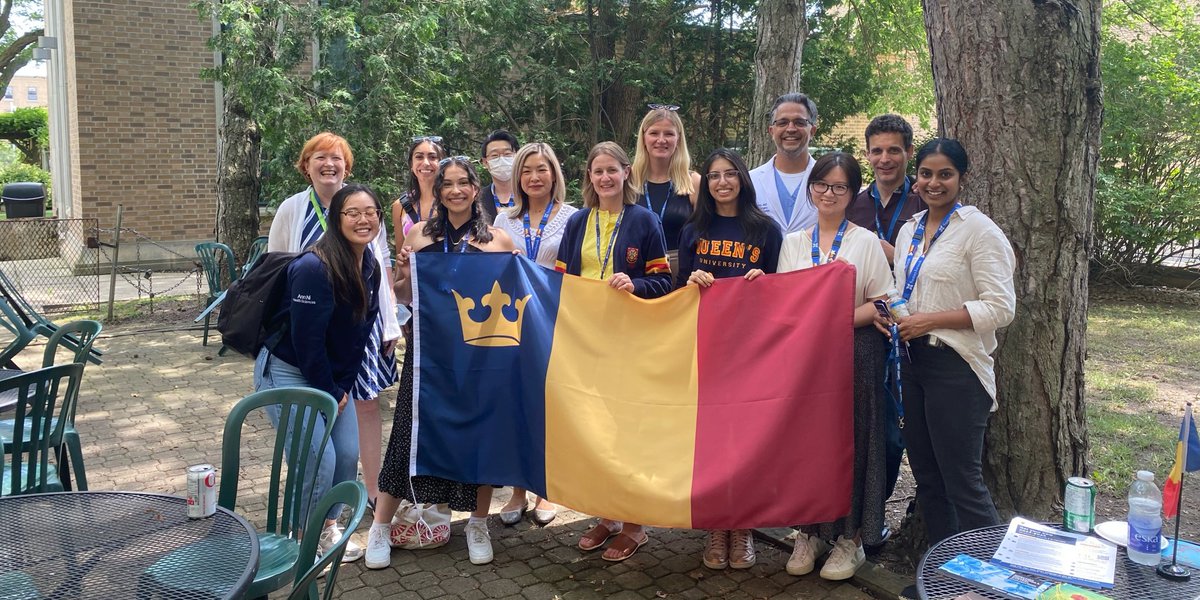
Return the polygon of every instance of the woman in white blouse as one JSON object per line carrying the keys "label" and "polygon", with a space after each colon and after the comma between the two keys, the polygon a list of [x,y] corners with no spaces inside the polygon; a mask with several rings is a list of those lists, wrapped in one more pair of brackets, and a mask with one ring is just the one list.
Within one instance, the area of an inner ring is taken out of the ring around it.
{"label": "woman in white blouse", "polygon": [[858,227],[846,219],[846,208],[862,185],[861,167],[852,155],[834,151],[817,160],[808,179],[808,200],[817,210],[818,217],[816,226],[787,235],[783,243],[778,271],[783,272],[816,267],[839,259],[856,267],[853,322],[855,329],[854,442],[855,446],[854,471],[850,514],[834,523],[811,524],[798,533],[793,553],[786,565],[787,573],[803,575],[813,571],[815,559],[830,548],[824,540],[836,540],[820,573],[821,577],[830,580],[848,580],[864,562],[863,536],[867,543],[877,543],[884,524],[883,506],[885,498],[884,399],[878,393],[878,383],[883,377],[884,356],[878,333],[873,326],[875,310],[872,301],[885,297],[893,282],[886,258],[876,236],[868,230]]}
{"label": "woman in white blouse", "polygon": [[[535,142],[523,146],[514,157],[513,172],[515,183],[514,206],[497,214],[494,226],[509,233],[520,251],[542,266],[554,269],[559,247],[568,219],[577,209],[565,203],[566,186],[558,159],[549,144]],[[500,511],[501,522],[510,526],[518,523],[527,509],[526,489],[514,487],[511,499]],[[539,496],[534,506],[533,519],[544,526],[556,517],[556,506]]]}
{"label": "woman in white blouse", "polygon": [[[996,409],[996,389],[992,355],[997,345],[995,332],[1012,321],[1015,308],[1013,277],[1015,258],[1010,243],[996,224],[975,207],[960,205],[960,196],[969,165],[966,151],[956,139],[935,138],[918,151],[916,189],[929,209],[916,215],[901,229],[896,242],[895,276],[912,316],[896,318],[901,339],[909,343],[910,362],[902,363],[904,423],[903,434],[917,488],[917,504],[923,514],[931,544],[959,532],[1000,523],[982,474],[982,450],[989,414]],[[886,325],[881,317],[877,324],[883,331]]]}

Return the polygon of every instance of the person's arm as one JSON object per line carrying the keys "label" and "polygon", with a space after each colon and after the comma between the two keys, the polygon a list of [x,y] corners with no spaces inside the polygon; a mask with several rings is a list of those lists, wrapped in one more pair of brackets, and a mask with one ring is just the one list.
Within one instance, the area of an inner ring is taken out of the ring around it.
{"label": "person's arm", "polygon": [[776,272],[782,273],[794,271],[799,269],[800,254],[799,249],[801,245],[801,232],[796,232],[783,237],[780,249],[780,253],[776,267]]}
{"label": "person's arm", "polygon": [[320,260],[297,260],[288,269],[288,297],[291,304],[289,330],[297,362],[296,366],[310,386],[329,393],[334,399],[340,401],[346,392],[336,384],[328,358],[327,340],[329,324],[336,306],[332,285]]}
{"label": "person's arm", "polygon": [[702,177],[698,172],[692,171],[688,171],[693,184],[693,193],[688,196],[691,205],[693,210],[695,209],[695,205],[701,188],[700,187],[703,183]]}
{"label": "person's arm", "polygon": [[280,204],[273,219],[269,230],[267,252],[280,252],[289,251],[292,241],[295,216],[294,217],[296,203],[292,196]]}
{"label": "person's arm", "polygon": [[423,230],[415,227],[406,241],[412,244],[398,249],[397,264],[398,277],[394,285],[397,302],[411,307],[412,301],[411,268],[413,255],[422,248],[430,244],[431,240],[425,236]]}
{"label": "person's arm", "polygon": [[664,235],[661,228],[655,223],[652,227],[647,227],[649,234],[644,237],[640,250],[645,258],[643,265],[644,274],[640,277],[630,278],[633,288],[631,292],[640,297],[649,299],[663,296],[672,291],[672,279],[668,262],[666,256],[666,247]]}

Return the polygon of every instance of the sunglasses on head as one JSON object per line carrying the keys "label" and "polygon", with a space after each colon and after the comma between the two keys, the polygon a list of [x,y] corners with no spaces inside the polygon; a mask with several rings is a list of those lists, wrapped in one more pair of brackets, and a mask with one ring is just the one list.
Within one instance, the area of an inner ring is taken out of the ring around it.
{"label": "sunglasses on head", "polygon": [[680,105],[670,104],[666,104],[652,103],[647,105],[650,110],[664,110],[672,112],[676,112],[680,109]]}
{"label": "sunglasses on head", "polygon": [[453,161],[465,162],[469,164],[471,162],[471,158],[467,156],[463,155],[457,155],[444,158],[439,161],[439,167],[444,166]]}
{"label": "sunglasses on head", "polygon": [[435,144],[440,144],[443,140],[442,136],[432,135],[426,136],[416,136],[412,137],[411,142],[414,144],[416,144],[427,141],[431,142]]}

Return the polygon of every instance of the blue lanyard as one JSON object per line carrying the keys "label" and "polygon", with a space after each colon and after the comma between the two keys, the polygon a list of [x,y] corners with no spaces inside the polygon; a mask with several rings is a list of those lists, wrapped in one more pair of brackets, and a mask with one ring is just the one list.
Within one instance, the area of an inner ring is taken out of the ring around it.
{"label": "blue lanyard", "polygon": [[[670,201],[674,191],[673,185],[673,181],[669,182],[668,192],[664,201],[658,212],[658,214],[660,221],[664,218],[665,210]],[[644,200],[647,208],[653,212],[651,198],[648,189],[648,182],[646,182],[643,189],[644,195]]]}
{"label": "blue lanyard", "polygon": [[531,239],[530,221],[528,210],[523,216],[524,234],[527,256],[532,260],[536,261],[543,234],[554,206],[554,200],[549,200],[538,228],[535,238]]}
{"label": "blue lanyard", "polygon": [[869,189],[869,193],[874,201],[876,207],[875,216],[876,232],[880,240],[890,241],[893,235],[910,190],[910,183],[907,177],[905,177],[899,202],[896,207],[893,216],[885,233],[881,225],[880,216],[885,209],[881,201],[880,195],[877,186],[877,182],[872,184]]}
{"label": "blue lanyard", "polygon": [[[421,221],[420,208],[420,199],[418,195],[416,200],[411,203],[412,211],[409,218],[414,215],[417,216],[413,223],[415,224]],[[435,200],[432,204],[427,219],[432,219],[433,217],[437,202]]]}
{"label": "blue lanyard", "polygon": [[[848,220],[843,219],[835,235],[828,258],[828,262],[833,262],[836,258],[838,253],[846,230],[848,225]],[[812,245],[812,252],[811,254],[813,266],[817,266],[821,264],[820,260],[821,256],[819,245],[819,233],[820,225],[818,224],[813,226]]]}
{"label": "blue lanyard", "polygon": [[[774,174],[775,184],[777,188],[777,192],[782,206],[786,197],[789,200],[791,209],[794,210],[795,203],[800,190],[803,186],[803,183],[797,187],[794,191],[788,191],[784,182],[778,170],[772,162],[772,167]],[[791,215],[784,215],[790,220]]]}
{"label": "blue lanyard", "polygon": [[606,252],[602,256],[600,242],[601,235],[600,218],[600,208],[595,208],[596,217],[595,224],[596,250],[597,259],[601,262],[600,275],[600,279],[604,279],[604,273],[608,266],[610,260],[613,247],[623,218],[624,210],[624,204],[622,210],[619,214],[610,237]]}
{"label": "blue lanyard", "polygon": [[515,203],[513,194],[510,191],[509,199],[507,204],[501,204],[498,197],[495,192],[495,187],[493,182],[490,186],[490,192],[493,197],[493,199],[498,213],[503,208],[511,208]]}
{"label": "blue lanyard", "polygon": [[902,296],[907,302],[910,298],[924,260],[932,250],[934,244],[946,229],[954,213],[961,208],[961,204],[957,203],[946,215],[930,240],[928,249],[913,263],[914,256],[923,239],[928,219],[928,211],[917,227],[916,226],[905,263],[906,280]]}

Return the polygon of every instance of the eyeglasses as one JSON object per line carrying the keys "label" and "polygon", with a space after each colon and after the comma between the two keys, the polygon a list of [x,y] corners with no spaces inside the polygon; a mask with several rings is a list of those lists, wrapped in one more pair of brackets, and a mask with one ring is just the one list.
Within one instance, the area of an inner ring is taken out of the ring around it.
{"label": "eyeglasses", "polygon": [[443,140],[442,136],[432,135],[426,136],[416,136],[412,137],[411,141],[414,145],[423,142],[427,141],[436,144],[440,144]]}
{"label": "eyeglasses", "polygon": [[340,212],[344,217],[355,220],[365,216],[369,220],[374,220],[380,217],[381,211],[376,208],[368,208],[366,209],[351,209]]}
{"label": "eyeglasses", "polygon": [[727,170],[723,172],[712,171],[705,174],[709,182],[717,182],[723,179],[736,180],[739,178],[739,172],[735,170]]}
{"label": "eyeglasses", "polygon": [[459,162],[470,163],[472,158],[464,155],[457,155],[444,158],[439,161],[439,167],[445,166],[451,162]]}
{"label": "eyeglasses", "polygon": [[824,182],[816,181],[809,184],[812,190],[817,193],[825,193],[832,190],[835,195],[844,195],[850,190],[849,186],[845,184],[828,184]]}
{"label": "eyeglasses", "polygon": [[795,119],[788,119],[782,118],[776,120],[771,123],[772,126],[780,128],[786,128],[790,125],[799,128],[803,128],[813,123],[808,119],[799,118]]}
{"label": "eyeglasses", "polygon": [[671,104],[667,104],[651,103],[646,106],[651,110],[664,110],[672,112],[676,112],[680,109],[680,105]]}

